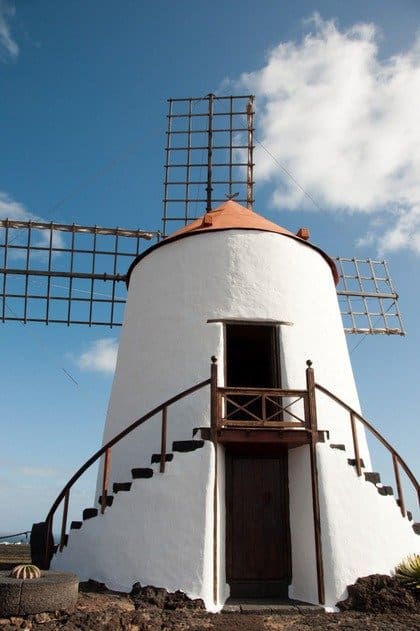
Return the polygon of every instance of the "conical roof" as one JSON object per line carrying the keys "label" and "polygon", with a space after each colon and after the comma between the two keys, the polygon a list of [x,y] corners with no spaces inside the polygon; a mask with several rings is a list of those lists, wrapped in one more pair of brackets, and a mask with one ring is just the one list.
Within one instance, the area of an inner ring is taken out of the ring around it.
{"label": "conical roof", "polygon": [[284,228],[266,219],[260,215],[232,200],[228,200],[218,207],[214,209],[168,236],[167,241],[186,234],[215,230],[238,229],[249,229],[273,232],[295,237],[296,235]]}
{"label": "conical roof", "polygon": [[171,234],[166,238],[150,248],[137,257],[128,270],[127,279],[128,283],[132,271],[136,264],[150,252],[171,242],[187,237],[208,232],[234,229],[238,230],[253,230],[269,232],[280,234],[298,241],[307,246],[319,252],[326,260],[331,268],[335,283],[337,284],[339,279],[336,266],[333,260],[321,249],[290,231],[277,224],[266,219],[260,215],[232,200],[228,200],[214,209]]}

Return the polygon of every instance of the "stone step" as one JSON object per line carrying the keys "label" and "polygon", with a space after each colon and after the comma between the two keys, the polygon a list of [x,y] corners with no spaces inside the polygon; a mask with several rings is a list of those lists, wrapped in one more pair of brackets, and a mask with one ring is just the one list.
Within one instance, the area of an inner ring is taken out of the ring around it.
{"label": "stone step", "polygon": [[[356,466],[356,459],[354,458],[350,458],[348,459],[347,460],[349,465],[354,466]],[[360,459],[360,463],[362,468],[366,467],[365,466],[363,459]]]}
{"label": "stone step", "polygon": [[[151,464],[160,463],[161,459],[161,454],[156,454],[153,454],[151,458]],[[172,453],[167,453],[165,456],[165,462],[170,462],[173,460],[174,454]]]}
{"label": "stone step", "polygon": [[364,472],[364,476],[366,481],[370,482],[375,485],[380,483],[381,482],[380,475],[378,472]]}
{"label": "stone step", "polygon": [[131,471],[133,479],[149,478],[153,477],[154,471],[153,473],[153,469],[149,468],[133,468]]}
{"label": "stone step", "polygon": [[393,495],[393,490],[391,486],[383,486],[381,487],[377,487],[378,493],[381,495],[385,496],[389,495]]}
{"label": "stone step", "polygon": [[80,529],[82,526],[83,522],[81,521],[72,521],[70,527],[70,529]]}
{"label": "stone step", "polygon": [[[114,500],[114,496],[112,495],[107,495],[106,498],[106,506],[108,507],[112,506],[113,500]],[[102,496],[100,496],[98,500],[99,504],[102,505]]]}
{"label": "stone step", "polygon": [[83,510],[83,515],[82,513],[83,519],[83,520],[87,520],[97,516],[98,514],[98,509],[96,508],[87,508]]}
{"label": "stone step", "polygon": [[113,493],[115,494],[121,491],[130,491],[132,483],[130,482],[124,482],[116,483],[113,483]]}
{"label": "stone step", "polygon": [[174,441],[172,447],[173,451],[180,452],[184,452],[182,453],[194,451],[204,446],[204,440],[185,440],[183,441]]}

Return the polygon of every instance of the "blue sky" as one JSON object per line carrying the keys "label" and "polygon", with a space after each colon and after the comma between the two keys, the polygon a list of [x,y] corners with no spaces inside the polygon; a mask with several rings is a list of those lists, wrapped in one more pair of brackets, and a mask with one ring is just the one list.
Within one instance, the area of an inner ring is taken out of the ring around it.
{"label": "blue sky", "polygon": [[[420,92],[420,7],[417,0],[332,1],[238,1],[149,1],[73,0],[69,2],[0,0],[0,217],[38,216],[46,220],[148,229],[160,228],[167,97],[256,92],[257,98],[257,135],[316,201],[316,208],[263,152],[256,152],[256,210],[291,229],[309,225],[313,241],[335,256],[386,256],[401,298],[400,304],[408,334],[406,338],[376,336],[347,338],[364,411],[418,471],[419,431],[418,394],[420,218],[420,130],[418,124],[418,99]],[[99,328],[8,324],[0,325],[2,354],[1,377],[0,532],[24,530],[44,517],[49,505],[70,475],[100,444],[112,379],[112,359],[119,332]],[[72,514],[91,504],[94,475],[79,486]]]}

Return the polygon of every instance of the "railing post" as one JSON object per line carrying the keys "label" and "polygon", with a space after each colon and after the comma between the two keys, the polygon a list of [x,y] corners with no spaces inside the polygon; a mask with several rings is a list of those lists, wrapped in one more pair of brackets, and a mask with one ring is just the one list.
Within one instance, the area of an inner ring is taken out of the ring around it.
{"label": "railing post", "polygon": [[312,500],[314,528],[315,551],[316,559],[318,598],[320,604],[325,604],[325,593],[324,576],[322,546],[320,506],[319,497],[319,488],[316,447],[317,439],[317,420],[316,399],[314,371],[312,367],[312,361],[307,359],[306,380],[308,401],[308,405],[310,432],[310,458],[311,478]]}
{"label": "railing post", "polygon": [[67,524],[68,508],[69,502],[70,490],[71,489],[67,488],[64,500],[64,506],[63,508],[62,523],[60,541],[59,547],[60,553],[63,549],[65,544],[66,526]]}
{"label": "railing post", "polygon": [[402,516],[405,517],[406,515],[406,511],[401,482],[399,471],[398,460],[396,455],[393,451],[392,454],[393,464],[395,477],[398,496],[398,501],[400,508]]}
{"label": "railing post", "polygon": [[219,416],[219,407],[218,403],[219,399],[218,392],[218,372],[217,357],[212,355],[211,360],[211,382],[210,386],[211,392],[211,430],[216,431],[218,427],[220,421]]}
{"label": "railing post", "polygon": [[218,455],[217,430],[220,420],[220,412],[218,386],[218,375],[217,356],[211,356],[211,379],[210,383],[211,397],[211,435],[214,448],[214,472],[213,495],[213,596],[214,604],[217,605],[218,601]]}
{"label": "railing post", "polygon": [[111,452],[111,448],[107,448],[105,452],[104,464],[103,475],[102,487],[101,502],[101,513],[103,514],[107,505],[108,488],[109,484],[110,466]]}
{"label": "railing post", "polygon": [[164,407],[162,411],[161,439],[160,465],[160,474],[165,472],[166,461],[167,441],[167,407]]}
{"label": "railing post", "polygon": [[312,431],[317,431],[317,419],[316,398],[315,385],[314,370],[312,367],[312,361],[307,359],[306,381],[308,400],[309,426]]}
{"label": "railing post", "polygon": [[49,570],[50,562],[53,552],[52,548],[54,544],[51,544],[52,540],[53,518],[51,515],[47,522],[46,535],[45,548],[44,567]]}
{"label": "railing post", "polygon": [[355,461],[357,474],[360,478],[362,474],[361,463],[358,441],[357,432],[356,420],[353,412],[350,413],[352,434],[354,451]]}

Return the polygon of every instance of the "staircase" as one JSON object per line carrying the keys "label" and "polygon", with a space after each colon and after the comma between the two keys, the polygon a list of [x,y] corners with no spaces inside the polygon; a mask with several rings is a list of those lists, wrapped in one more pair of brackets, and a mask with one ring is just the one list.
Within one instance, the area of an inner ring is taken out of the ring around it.
{"label": "staircase", "polygon": [[[114,482],[112,488],[114,495],[106,495],[106,506],[110,508],[113,504],[115,495],[124,492],[129,492],[132,488],[133,481],[141,479],[151,479],[157,471],[151,467],[145,468],[135,468],[131,469],[131,480],[124,482]],[[186,453],[198,450],[204,446],[204,440],[184,440],[182,441],[174,441],[172,444],[172,453],[165,453],[165,462],[172,462],[174,459],[174,452]],[[82,512],[82,521],[71,521],[70,530],[80,530],[86,521],[96,517],[101,514],[101,508],[87,508]],[[151,464],[161,464],[161,454],[156,453],[151,456]],[[103,497],[99,495],[98,502],[102,508]],[[66,536],[63,547],[68,545],[69,537]],[[54,548],[54,552],[58,551],[59,547],[57,544]]]}
{"label": "staircase", "polygon": [[[394,492],[393,488],[382,484],[380,473],[376,472],[363,471],[363,476],[365,481],[374,485],[379,495],[384,496],[393,496]],[[330,449],[339,450],[345,452],[346,448],[344,444],[336,444],[330,443]],[[420,523],[412,523],[412,528],[415,533],[416,534],[420,535]],[[356,468],[356,458],[347,458],[347,462],[350,467]],[[410,523],[414,520],[411,512],[407,510],[405,516]],[[362,459],[361,458],[360,461],[360,465],[362,469],[366,468]],[[396,504],[401,510],[401,503],[396,497]]]}

